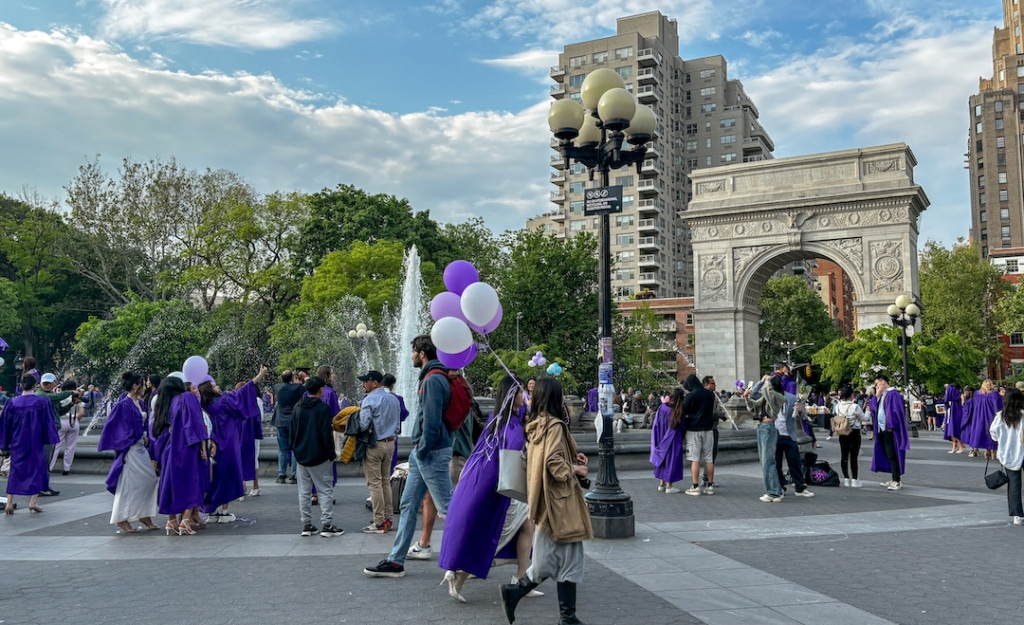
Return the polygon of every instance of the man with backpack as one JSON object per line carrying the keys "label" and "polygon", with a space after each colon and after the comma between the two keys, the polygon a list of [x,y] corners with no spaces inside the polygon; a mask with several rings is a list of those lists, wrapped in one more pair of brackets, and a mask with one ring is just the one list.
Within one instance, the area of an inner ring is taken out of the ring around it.
{"label": "man with backpack", "polygon": [[364,574],[373,577],[405,577],[404,564],[415,532],[419,505],[426,493],[430,493],[441,518],[446,515],[451,496],[452,487],[449,469],[452,453],[452,443],[445,415],[453,396],[447,370],[437,358],[437,351],[429,335],[421,335],[412,340],[412,361],[421,371],[419,378],[419,408],[412,434],[413,449],[409,456],[409,471],[400,506],[400,519],[391,553],[376,565],[364,568]]}

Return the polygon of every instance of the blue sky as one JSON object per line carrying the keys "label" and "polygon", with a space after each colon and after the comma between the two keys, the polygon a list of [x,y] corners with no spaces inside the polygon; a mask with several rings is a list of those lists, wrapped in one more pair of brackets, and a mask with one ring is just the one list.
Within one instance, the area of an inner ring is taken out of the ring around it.
{"label": "blue sky", "polygon": [[190,169],[223,168],[239,172],[261,192],[320,189],[344,183],[405,198],[440,221],[455,222],[480,214],[494,232],[522,227],[526,218],[549,210],[548,70],[565,44],[614,34],[615,18],[657,9],[678,21],[683,59],[722,54],[755,103],[781,157],[904,141],[920,161],[915,173],[933,204],[922,220],[922,237],[952,243],[969,228],[969,194],[963,162],[968,126],[967,99],[991,72],[991,30],[1003,22],[998,0],[851,0],[843,3],[814,0],[590,0],[390,1],[338,0],[5,0],[0,6],[0,192],[63,200],[63,188],[83,163],[96,157],[112,173],[123,159],[175,158]]}

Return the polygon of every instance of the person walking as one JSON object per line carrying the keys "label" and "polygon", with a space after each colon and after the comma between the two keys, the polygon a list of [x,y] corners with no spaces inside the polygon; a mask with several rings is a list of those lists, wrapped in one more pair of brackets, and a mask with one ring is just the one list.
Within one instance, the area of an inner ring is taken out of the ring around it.
{"label": "person walking", "polygon": [[[688,391],[683,401],[683,407],[686,418],[686,454],[690,461],[692,478],[692,487],[683,492],[688,495],[698,496],[702,494],[714,495],[713,429],[717,399],[715,392],[715,381],[712,376],[705,376],[703,381],[699,381],[695,374],[690,374],[683,387]],[[707,484],[702,491],[700,479],[700,463],[705,465],[705,473]]]}
{"label": "person walking", "polygon": [[[271,424],[276,428],[276,437],[278,445],[279,457],[276,483],[280,484],[297,482],[292,451],[288,444],[291,421],[293,410],[306,393],[306,388],[301,384],[296,382],[292,371],[287,370],[281,373],[281,382],[273,387],[273,392],[275,409]],[[289,476],[289,466],[291,466],[291,475]]]}
{"label": "person walking", "polygon": [[946,385],[944,399],[945,413],[942,426],[944,439],[952,442],[952,448],[946,453],[963,453],[965,448],[961,440],[963,435],[963,406],[961,400],[961,392],[958,384],[952,383]]}
{"label": "person walking", "polygon": [[[54,447],[51,460],[49,464],[49,470],[53,471],[56,467],[59,455],[63,452],[62,475],[69,475],[74,460],[79,432],[79,425],[85,415],[84,402],[72,397],[72,402],[60,416],[59,440]],[[78,387],[74,381],[68,381],[63,387],[63,391],[73,391]]]}
{"label": "person walking", "polygon": [[[412,434],[413,447],[409,456],[409,471],[400,506],[400,520],[392,550],[387,557],[374,566],[364,568],[364,574],[373,577],[405,577],[404,565],[415,531],[419,505],[428,491],[440,515],[447,515],[452,490],[450,470],[452,447],[450,435],[442,419],[442,415],[451,398],[451,391],[445,368],[437,358],[437,350],[429,335],[420,335],[412,340],[412,361],[414,366],[420,368],[418,416]],[[425,546],[417,545],[422,551]]]}
{"label": "person walking", "polygon": [[757,422],[757,439],[758,451],[765,491],[758,499],[765,503],[774,503],[781,502],[784,496],[776,463],[779,432],[776,426],[777,417],[784,414],[786,402],[781,378],[767,373],[761,380],[745,391],[744,396],[749,410]]}
{"label": "person walking", "polygon": [[14,495],[26,495],[30,497],[28,507],[31,512],[43,512],[38,503],[38,495],[47,486],[44,480],[48,474],[45,446],[55,444],[58,439],[55,414],[50,400],[35,394],[37,379],[33,374],[25,374],[19,385],[24,394],[7,401],[0,419],[0,451],[10,456],[11,464],[7,480],[5,513],[10,516],[14,511]]}
{"label": "person walking", "polygon": [[838,434],[841,453],[841,459],[840,464],[844,479],[843,485],[847,487],[862,488],[859,478],[859,470],[858,457],[862,442],[861,431],[863,424],[869,421],[869,417],[854,400],[854,392],[851,385],[843,385],[839,390],[839,401],[834,410],[835,415],[847,419],[850,429],[848,434]]}
{"label": "person walking", "polygon": [[880,484],[888,490],[897,492],[903,488],[901,477],[905,470],[905,455],[910,446],[907,432],[905,404],[902,395],[895,389],[889,386],[888,376],[883,373],[878,373],[875,381],[876,393],[872,413],[872,422],[875,433],[875,442],[871,468],[872,472],[890,472],[892,478]]}
{"label": "person walking", "polygon": [[393,504],[390,480],[391,463],[394,450],[394,443],[400,429],[400,407],[397,397],[386,390],[383,385],[384,377],[379,371],[371,370],[357,378],[363,385],[364,395],[358,418],[360,431],[373,430],[376,445],[367,449],[362,464],[364,474],[371,498],[373,516],[371,524],[361,529],[364,534],[383,534],[392,529]]}
{"label": "person walking", "polygon": [[329,406],[321,400],[326,382],[317,375],[307,379],[305,389],[308,394],[295,405],[291,415],[288,444],[295,458],[300,517],[303,524],[301,536],[311,536],[319,531],[312,523],[312,489],[314,485],[320,495],[321,525],[319,532],[322,537],[333,537],[343,535],[345,530],[333,524],[334,490],[332,471],[335,455],[333,431],[333,415]]}
{"label": "person walking", "polygon": [[173,531],[180,535],[194,535],[196,531],[198,511],[203,502],[205,485],[209,483],[208,441],[209,436],[200,402],[196,395],[186,390],[185,382],[174,376],[169,376],[162,381],[158,391],[152,425],[153,436],[161,441],[156,445],[160,450],[158,498],[158,511],[169,517],[165,528],[169,534]]}
{"label": "person walking", "polygon": [[995,443],[989,435],[989,428],[995,416],[1002,408],[1002,399],[991,380],[985,379],[981,385],[980,390],[971,397],[971,421],[964,435],[964,442],[972,448],[970,455],[976,457],[980,456],[980,450],[985,449],[985,459],[994,458]]}
{"label": "person walking", "polygon": [[651,444],[650,461],[654,468],[654,477],[659,479],[658,491],[667,494],[676,494],[682,491],[673,485],[683,479],[684,440],[686,423],[683,405],[684,393],[681,388],[675,388],[672,393],[669,403],[660,405],[655,415],[651,435]]}
{"label": "person walking", "polygon": [[586,457],[577,451],[574,439],[561,416],[564,399],[561,383],[555,377],[544,377],[537,382],[526,427],[527,451],[527,473],[529,516],[536,526],[533,541],[533,561],[526,573],[516,584],[503,584],[500,589],[501,605],[510,624],[515,622],[515,611],[519,601],[546,579],[556,578],[560,625],[583,625],[576,615],[578,585],[582,583],[585,559],[583,542],[594,538],[590,517],[579,480],[588,477]]}
{"label": "person walking", "polygon": [[1008,512],[1012,525],[1024,525],[1024,509],[1021,496],[1022,478],[1021,468],[1024,463],[1024,444],[1022,444],[1022,413],[1024,413],[1024,394],[1016,388],[1011,388],[1005,393],[1003,409],[996,415],[989,429],[990,436],[997,444],[996,456],[1008,478],[1007,489]]}

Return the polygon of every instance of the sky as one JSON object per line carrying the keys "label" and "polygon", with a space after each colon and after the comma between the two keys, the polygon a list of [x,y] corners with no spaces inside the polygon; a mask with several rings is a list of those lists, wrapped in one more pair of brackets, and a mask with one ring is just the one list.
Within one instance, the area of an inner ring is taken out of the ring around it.
{"label": "sky", "polygon": [[918,159],[915,178],[933,202],[921,221],[922,238],[950,244],[968,233],[970,222],[968,175],[963,164],[968,132],[968,98],[977,91],[979,77],[991,77],[992,29],[1003,24],[999,0],[728,0],[482,0],[383,0],[0,0],[0,194],[63,201],[65,188],[81,165],[96,159],[113,176],[123,160],[175,159],[190,169],[227,169],[241,174],[261,193],[320,190],[344,184],[408,199],[415,210],[429,210],[433,219],[454,224],[479,215],[493,232],[522,228],[527,218],[549,211],[550,135],[546,121],[551,69],[564,45],[615,34],[616,18],[656,10],[678,21],[682,59],[721,54],[756,104],[780,158],[905,141]]}

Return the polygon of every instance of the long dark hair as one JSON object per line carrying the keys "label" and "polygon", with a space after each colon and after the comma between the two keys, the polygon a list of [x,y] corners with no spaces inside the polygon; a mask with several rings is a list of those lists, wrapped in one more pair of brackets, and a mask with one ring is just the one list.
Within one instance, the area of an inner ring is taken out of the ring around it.
{"label": "long dark hair", "polygon": [[176,397],[186,392],[185,383],[176,377],[171,376],[163,380],[160,385],[156,402],[152,424],[154,437],[159,436],[169,427],[168,419],[172,400]]}
{"label": "long dark hair", "polygon": [[199,391],[201,404],[204,409],[207,406],[222,395],[215,388],[212,382],[206,381],[198,385],[197,390]]}
{"label": "long dark hair", "polygon": [[669,425],[670,429],[678,429],[682,423],[685,416],[683,406],[683,401],[686,393],[682,388],[678,387],[673,389],[668,405],[672,407]]}
{"label": "long dark hair", "polygon": [[1024,411],[1024,394],[1019,389],[1011,388],[1005,392],[1002,414],[1002,420],[1009,427],[1014,428],[1018,426],[1022,419],[1022,411]]}
{"label": "long dark hair", "polygon": [[524,390],[523,385],[519,378],[511,375],[506,375],[500,382],[497,390],[495,394],[495,417],[488,425],[485,434],[491,434],[507,424],[514,410],[514,400],[517,393]]}
{"label": "long dark hair", "polygon": [[128,371],[122,374],[122,390],[126,393],[131,393],[133,389],[136,385],[144,385],[144,379],[141,374],[132,371]]}
{"label": "long dark hair", "polygon": [[556,418],[561,418],[564,399],[562,385],[555,377],[542,377],[537,381],[531,399],[531,406],[530,421],[534,420],[542,413],[546,413]]}

